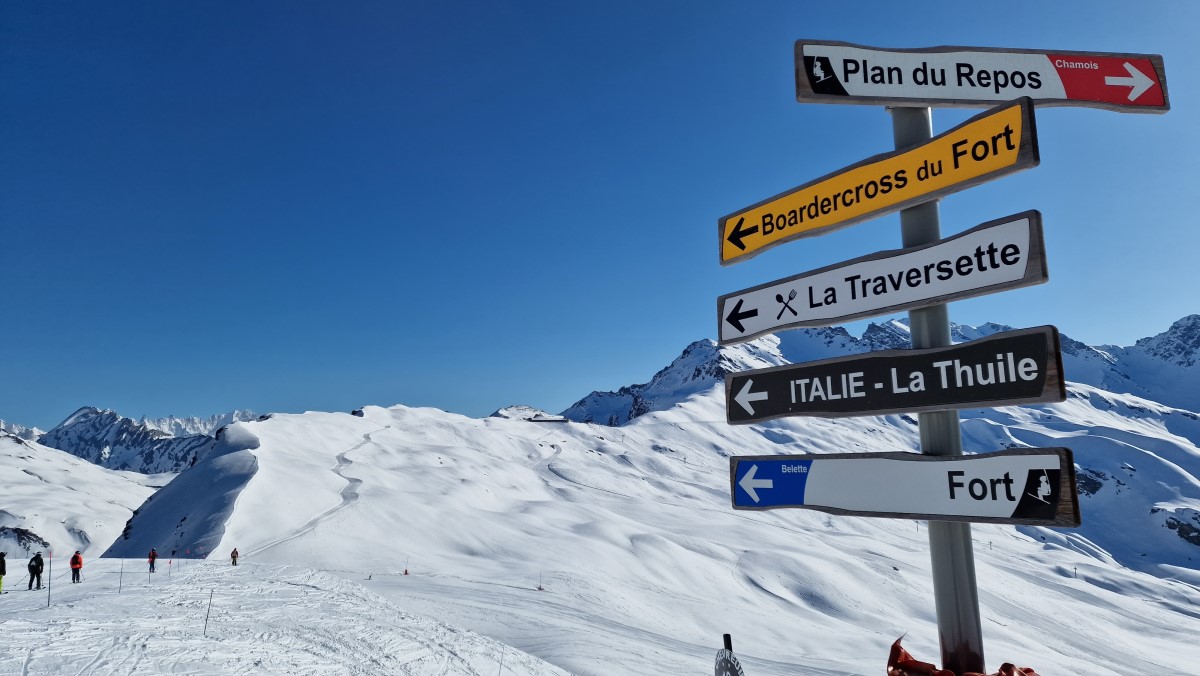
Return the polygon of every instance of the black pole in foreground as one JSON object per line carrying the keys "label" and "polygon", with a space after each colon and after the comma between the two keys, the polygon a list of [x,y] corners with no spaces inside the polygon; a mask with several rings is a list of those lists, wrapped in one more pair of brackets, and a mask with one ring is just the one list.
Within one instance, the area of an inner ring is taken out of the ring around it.
{"label": "black pole in foreground", "polygon": [[204,627],[203,635],[206,636],[207,629],[207,625],[209,621],[209,617],[211,613],[211,607],[213,594],[216,590],[210,590],[210,596]]}
{"label": "black pole in foreground", "polygon": [[[956,673],[984,671],[982,633],[970,526],[968,522],[929,521],[928,527],[935,602],[943,669]],[[918,419],[922,455],[959,456],[963,455],[958,411],[920,412]],[[951,346],[948,305],[942,304],[909,312],[912,349]],[[903,246],[912,247],[935,242],[941,238],[938,202],[932,201],[900,211]],[[891,111],[895,146],[898,150],[918,145],[932,138],[931,109],[894,107]]]}
{"label": "black pole in foreground", "polygon": [[52,552],[48,552],[50,553],[49,559],[47,579],[47,607],[50,607],[51,598],[50,597],[50,593],[52,578],[52,567],[53,559]]}
{"label": "black pole in foreground", "polygon": [[732,652],[732,645],[731,634],[723,634],[724,649]]}

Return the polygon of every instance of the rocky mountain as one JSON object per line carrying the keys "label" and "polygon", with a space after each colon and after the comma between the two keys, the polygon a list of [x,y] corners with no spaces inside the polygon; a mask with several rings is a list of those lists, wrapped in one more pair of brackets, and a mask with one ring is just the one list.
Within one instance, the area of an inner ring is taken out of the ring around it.
{"label": "rocky mountain", "polygon": [[45,432],[35,427],[26,427],[18,424],[10,423],[0,419],[0,434],[8,434],[24,440],[35,441]]}
{"label": "rocky mountain", "polygon": [[148,474],[179,471],[194,463],[210,451],[215,441],[213,437],[203,434],[178,437],[119,415],[114,411],[84,406],[39,439],[41,444],[64,451],[93,463],[110,469],[127,470]]}
{"label": "rocky mountain", "polygon": [[193,416],[181,418],[176,417],[154,418],[143,417],[137,421],[139,425],[164,432],[172,436],[181,437],[201,435],[214,436],[217,430],[232,423],[256,420],[259,416],[255,412],[248,410],[235,410],[227,413],[214,415],[206,418]]}
{"label": "rocky mountain", "polygon": [[[651,411],[668,409],[683,398],[722,382],[726,373],[818,360],[875,351],[910,348],[910,335],[906,320],[895,320],[881,324],[871,323],[858,339],[840,327],[789,330],[737,345],[720,347],[712,340],[698,341],[688,346],[676,360],[653,376],[647,383],[625,386],[614,392],[592,392],[561,413],[570,420],[618,426]],[[1191,411],[1200,411],[1200,388],[1192,385],[1200,379],[1200,315],[1192,315],[1175,322],[1166,332],[1138,340],[1134,347],[1089,346],[1060,334],[1065,374],[1068,381],[1091,385],[1111,392],[1130,394]],[[951,326],[952,340],[958,344],[1013,329],[1004,325],[989,323],[977,327],[957,324]]]}
{"label": "rocky mountain", "polygon": [[1175,322],[1165,331],[1154,336],[1139,339],[1133,346],[1124,347],[1107,345],[1090,347],[1074,341],[1062,340],[1067,379],[1085,383],[1113,392],[1132,394],[1191,411],[1200,411],[1200,387],[1195,386],[1200,379],[1200,315],[1190,315]]}

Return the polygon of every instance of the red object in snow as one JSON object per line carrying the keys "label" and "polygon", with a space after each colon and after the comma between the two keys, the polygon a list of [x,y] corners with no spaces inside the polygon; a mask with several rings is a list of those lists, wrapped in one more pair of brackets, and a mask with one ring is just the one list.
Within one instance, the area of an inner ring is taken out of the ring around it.
{"label": "red object in snow", "polygon": [[[939,669],[933,664],[917,660],[901,646],[902,636],[892,644],[887,666],[887,676],[956,676],[952,671]],[[1027,667],[1017,667],[1011,663],[1004,663],[995,674],[982,674],[978,672],[965,672],[960,676],[1039,676],[1033,668]]]}

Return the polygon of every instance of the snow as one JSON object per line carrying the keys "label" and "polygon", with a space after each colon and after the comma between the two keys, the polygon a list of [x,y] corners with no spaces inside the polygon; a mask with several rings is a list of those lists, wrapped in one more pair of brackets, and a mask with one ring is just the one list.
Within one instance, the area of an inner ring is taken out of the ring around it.
{"label": "snow", "polygon": [[[701,673],[709,669],[723,633],[733,633],[736,651],[748,674],[860,674],[880,671],[890,643],[902,634],[914,655],[939,657],[926,529],[920,522],[835,517],[797,509],[747,513],[730,509],[728,455],[914,449],[917,427],[905,416],[775,421],[763,426],[727,426],[722,391],[716,386],[667,410],[650,412],[619,428],[576,423],[541,424],[517,419],[472,419],[432,409],[364,407],[362,416],[312,412],[229,426],[229,453],[202,461],[171,484],[182,495],[201,495],[213,482],[220,457],[251,454],[256,461],[218,533],[173,528],[189,504],[157,495],[135,518],[130,547],[117,543],[112,554],[135,557],[150,546],[188,548],[207,541],[222,558],[236,545],[249,561],[309,568],[348,578],[411,612],[486,635],[576,674]],[[1200,627],[1193,547],[1164,526],[1149,509],[1173,501],[1192,506],[1198,496],[1193,473],[1199,431],[1173,409],[1080,385],[1064,404],[968,413],[963,439],[971,453],[1011,445],[1069,445],[1080,463],[1122,472],[1094,495],[1081,498],[1084,526],[1075,531],[976,525],[973,530],[988,659],[1034,665],[1043,673],[1083,673],[1099,658],[1112,661],[1112,673],[1187,673],[1200,654],[1191,637]],[[1111,428],[1093,439],[1078,418]]]}
{"label": "snow", "polygon": [[[746,426],[727,425],[723,372],[887,347],[905,338],[905,325],[891,322],[856,340],[840,328],[764,337],[733,350],[699,340],[646,384],[588,396],[566,414],[573,419],[616,419],[619,428],[580,422],[540,422],[546,412],[515,406],[479,420],[428,408],[368,406],[354,413],[277,414],[226,426],[211,450],[146,500],[170,476],[144,477],[98,468],[67,454],[9,437],[0,438],[0,466],[7,480],[0,516],[44,537],[55,553],[53,598],[21,589],[24,561],[11,555],[0,623],[0,673],[583,674],[707,674],[726,632],[748,676],[880,673],[896,637],[919,659],[939,660],[927,527],[923,522],[831,516],[807,510],[735,511],[730,506],[729,457],[747,455],[917,450],[919,442],[915,415],[839,419],[793,418]],[[1071,383],[1061,404],[961,411],[964,450],[971,454],[1015,447],[1067,446],[1076,460],[1083,524],[1075,530],[974,524],[971,528],[988,667],[1010,660],[1048,674],[1190,674],[1200,658],[1200,477],[1200,414],[1177,406],[1194,384],[1153,371],[1154,387],[1143,386],[1134,365],[1149,352],[1099,352],[1078,343],[1066,358],[1105,383],[1128,377],[1132,394],[1101,389],[1101,383]],[[63,556],[78,547],[87,525],[85,584],[66,584]],[[146,575],[144,557],[151,546],[162,554],[159,574]],[[958,337],[985,337],[1006,327],[958,327]],[[213,613],[205,636],[202,615],[213,592]],[[235,546],[243,556],[237,569],[226,558]],[[1193,345],[1167,336],[1153,345]]]}
{"label": "snow", "polygon": [[226,561],[159,561],[157,572],[151,577],[144,560],[85,560],[83,583],[71,584],[67,567],[57,566],[49,589],[31,592],[22,587],[0,597],[6,611],[0,623],[0,674],[328,674],[467,675],[500,673],[557,676],[566,672],[492,639],[408,612],[351,580],[294,566],[247,563],[232,568]]}
{"label": "snow", "polygon": [[78,549],[89,555],[98,555],[119,535],[135,509],[159,487],[167,483],[171,476],[109,471],[65,453],[11,436],[0,435],[0,472],[4,478],[3,494],[0,498],[0,551],[8,552],[9,566],[21,567],[21,558],[49,549],[36,540],[23,540],[17,533],[28,532],[64,551]]}

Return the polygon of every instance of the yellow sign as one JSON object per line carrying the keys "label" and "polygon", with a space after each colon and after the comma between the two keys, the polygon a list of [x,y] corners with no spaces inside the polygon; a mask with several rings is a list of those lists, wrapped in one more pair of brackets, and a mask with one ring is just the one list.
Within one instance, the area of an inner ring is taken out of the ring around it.
{"label": "yellow sign", "polygon": [[720,219],[719,223],[721,264],[725,265],[745,260],[771,247],[801,237],[813,236],[935,199],[1038,164],[1039,160],[1031,98],[1021,98],[983,113],[917,147],[876,156]]}

